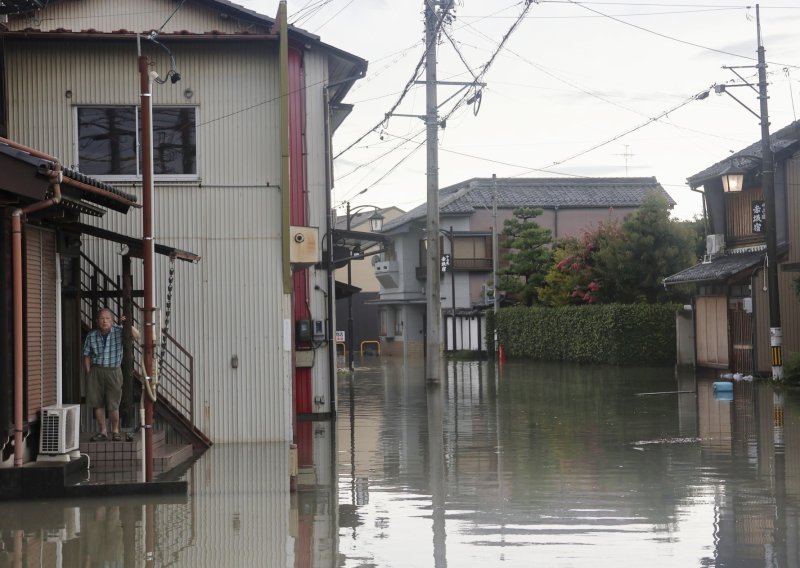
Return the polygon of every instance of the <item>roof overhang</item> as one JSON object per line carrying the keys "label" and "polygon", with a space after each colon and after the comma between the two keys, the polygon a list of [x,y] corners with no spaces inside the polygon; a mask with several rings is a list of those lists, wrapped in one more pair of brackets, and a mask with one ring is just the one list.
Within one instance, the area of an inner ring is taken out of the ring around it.
{"label": "roof overhang", "polygon": [[391,242],[392,240],[390,236],[378,233],[357,231],[342,229],[332,229],[333,240],[336,245],[356,250],[365,251],[374,246]]}
{"label": "roof overhang", "polygon": [[347,298],[352,296],[362,291],[362,288],[336,280],[335,283],[335,295],[336,299]]}
{"label": "roof overhang", "polygon": [[[59,176],[62,195],[71,199],[75,205],[79,201],[90,202],[126,214],[131,207],[138,207],[136,196],[122,191],[110,185],[64,166],[59,170],[56,162],[33,154],[31,149],[25,150],[14,142],[6,139],[0,139],[0,171],[4,172],[0,180],[0,189],[35,201],[43,200],[50,194],[53,176]],[[87,214],[98,214],[88,211],[98,209],[86,204]]]}
{"label": "roof overhang", "polygon": [[[67,225],[63,226],[63,230],[77,234],[84,234],[125,245],[128,249],[127,254],[137,258],[143,258],[143,240],[138,238],[125,235],[97,227],[81,223],[72,223]],[[188,262],[196,263],[201,260],[201,256],[184,250],[156,243],[154,248],[156,253]]]}
{"label": "roof overhang", "polygon": [[766,253],[765,249],[747,252],[721,255],[713,258],[706,262],[701,263],[669,276],[663,280],[665,286],[688,284],[715,283],[725,283],[737,279],[744,272],[763,264]]}

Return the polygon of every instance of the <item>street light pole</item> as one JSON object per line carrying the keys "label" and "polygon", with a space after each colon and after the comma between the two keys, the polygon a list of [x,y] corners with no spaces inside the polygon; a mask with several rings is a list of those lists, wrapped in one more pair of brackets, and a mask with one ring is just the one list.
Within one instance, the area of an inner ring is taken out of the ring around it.
{"label": "street light pole", "polygon": [[[348,367],[352,374],[354,369],[353,338],[353,323],[352,300],[352,290],[348,290],[348,317],[347,340],[348,362]],[[352,286],[352,251],[350,251],[347,266],[347,280],[348,286]],[[348,200],[346,207],[346,228],[348,232],[351,228],[351,206]]]}
{"label": "street light pole", "polygon": [[770,142],[767,95],[765,51],[763,45],[760,24],[759,4],[756,4],[758,47],[758,67],[761,135],[762,157],[762,183],[766,212],[766,220],[767,274],[769,297],[769,311],[771,358],[773,379],[780,381],[783,377],[782,352],[782,335],[778,280],[776,218],[777,214],[774,185],[774,160]]}
{"label": "street light pole", "polygon": [[448,238],[450,242],[450,256],[451,254],[449,270],[450,268],[451,291],[452,319],[451,323],[452,327],[452,349],[454,353],[456,350],[456,308],[455,285],[455,275],[454,264],[455,260],[454,247],[454,231],[452,226],[449,227]]}
{"label": "street light pole", "polygon": [[[346,228],[349,233],[351,229],[352,214],[361,209],[370,208],[374,210],[373,215],[369,218],[371,231],[376,232],[381,231],[384,218],[380,211],[379,207],[372,205],[365,205],[357,206],[351,209],[351,205],[349,201],[346,204]],[[350,371],[354,371],[354,348],[352,298],[352,293],[348,292],[348,322],[347,335],[348,365]],[[352,268],[353,252],[350,248],[347,266],[347,282],[348,286],[352,286]]]}

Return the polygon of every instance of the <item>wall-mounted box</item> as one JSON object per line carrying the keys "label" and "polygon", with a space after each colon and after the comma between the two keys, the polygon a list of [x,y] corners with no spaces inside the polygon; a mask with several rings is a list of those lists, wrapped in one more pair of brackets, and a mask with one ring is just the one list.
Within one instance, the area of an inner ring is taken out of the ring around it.
{"label": "wall-mounted box", "polygon": [[296,351],[295,354],[296,367],[301,368],[308,368],[313,367],[315,353],[314,350],[307,350],[305,351]]}
{"label": "wall-mounted box", "polygon": [[319,229],[315,227],[290,226],[290,262],[294,268],[301,268],[313,265],[321,262],[321,248],[319,245]]}

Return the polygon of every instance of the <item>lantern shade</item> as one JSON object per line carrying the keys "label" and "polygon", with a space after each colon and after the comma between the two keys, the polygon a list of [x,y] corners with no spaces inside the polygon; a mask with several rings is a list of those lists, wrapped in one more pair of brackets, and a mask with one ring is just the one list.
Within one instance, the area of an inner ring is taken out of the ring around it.
{"label": "lantern shade", "polygon": [[383,226],[384,216],[380,212],[380,211],[376,209],[373,214],[369,219],[371,230],[374,232],[380,232]]}
{"label": "lantern shade", "polygon": [[740,173],[728,173],[723,175],[722,176],[722,180],[723,188],[725,193],[741,192],[743,188],[744,174]]}

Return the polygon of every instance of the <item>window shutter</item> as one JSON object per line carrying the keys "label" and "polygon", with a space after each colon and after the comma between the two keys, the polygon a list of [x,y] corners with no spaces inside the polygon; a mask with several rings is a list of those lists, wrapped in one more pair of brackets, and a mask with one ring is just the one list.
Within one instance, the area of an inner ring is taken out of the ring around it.
{"label": "window shutter", "polygon": [[25,229],[26,323],[27,353],[26,359],[27,373],[27,392],[28,396],[27,413],[29,421],[36,420],[40,407],[55,404],[57,400],[57,342],[56,285],[56,237],[54,232],[27,225]]}

